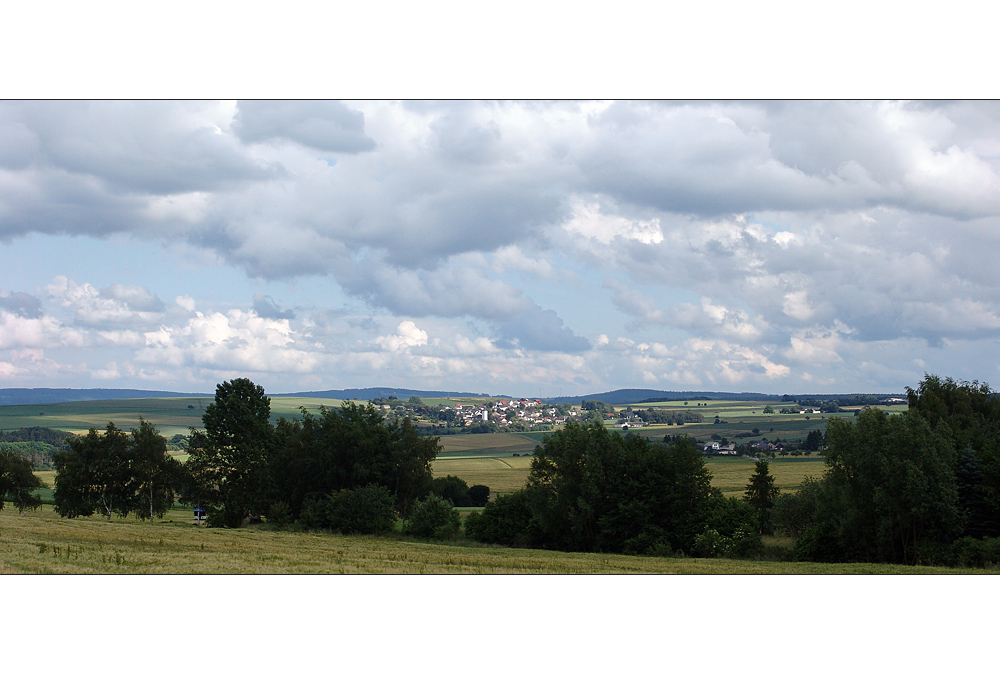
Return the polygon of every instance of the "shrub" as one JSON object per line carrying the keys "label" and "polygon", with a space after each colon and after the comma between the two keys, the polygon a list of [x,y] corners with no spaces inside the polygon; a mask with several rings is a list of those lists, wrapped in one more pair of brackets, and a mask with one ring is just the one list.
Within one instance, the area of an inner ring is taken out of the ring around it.
{"label": "shrub", "polygon": [[392,531],[396,518],[394,497],[387,488],[377,485],[369,485],[356,489],[345,489],[331,494],[326,501],[326,515],[330,528],[345,534],[378,534]]}
{"label": "shrub", "polygon": [[451,537],[459,531],[461,527],[460,519],[450,502],[434,494],[430,494],[416,503],[404,528],[405,533],[424,538],[435,538],[442,539]]}
{"label": "shrub", "polygon": [[292,520],[291,511],[289,506],[284,500],[271,504],[267,516],[267,521],[280,529],[290,524]]}
{"label": "shrub", "polygon": [[477,507],[485,507],[489,501],[490,491],[490,487],[483,485],[474,485],[469,487],[468,494],[472,506]]}
{"label": "shrub", "polygon": [[480,542],[523,547],[530,545],[530,527],[532,513],[525,489],[512,494],[501,496],[487,503],[481,514],[471,513],[465,522],[465,530],[467,536]]}
{"label": "shrub", "polygon": [[307,495],[303,501],[298,520],[304,526],[315,529],[320,528],[328,528],[329,526],[327,511],[326,495],[314,492]]}
{"label": "shrub", "polygon": [[473,505],[469,493],[469,488],[466,482],[457,476],[449,475],[443,478],[434,478],[432,485],[432,490],[434,494],[446,500],[450,501],[453,506],[460,507],[467,507]]}

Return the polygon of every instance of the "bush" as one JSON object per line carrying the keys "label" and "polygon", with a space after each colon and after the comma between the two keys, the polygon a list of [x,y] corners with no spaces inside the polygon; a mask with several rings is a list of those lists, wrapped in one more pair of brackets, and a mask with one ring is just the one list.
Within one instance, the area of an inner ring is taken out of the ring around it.
{"label": "bush", "polygon": [[326,495],[314,492],[307,495],[303,501],[298,520],[303,525],[308,528],[316,529],[323,528],[329,528],[329,522],[327,511]]}
{"label": "bush", "polygon": [[452,537],[460,530],[461,526],[460,518],[450,502],[434,494],[430,494],[416,503],[404,528],[404,532],[418,537],[443,539]]}
{"label": "bush", "polygon": [[466,482],[457,476],[449,475],[443,478],[434,478],[432,485],[432,492],[436,495],[446,500],[450,501],[453,506],[460,507],[467,507],[473,505],[469,492],[469,488]]}
{"label": "bush", "polygon": [[290,524],[292,520],[291,511],[289,505],[282,500],[271,505],[268,511],[267,517],[267,521],[280,529]]}
{"label": "bush", "polygon": [[396,520],[395,500],[392,494],[387,488],[377,485],[371,485],[355,489],[344,489],[330,495],[326,501],[326,517],[330,527],[345,534],[381,534],[392,530]]}
{"label": "bush", "polygon": [[964,537],[954,542],[952,546],[952,557],[951,562],[953,566],[984,568],[990,568],[1000,565],[1000,538],[986,537],[980,540],[969,537]]}
{"label": "bush", "polygon": [[477,507],[485,507],[489,501],[490,491],[490,487],[483,485],[474,485],[468,488],[468,495],[472,506]]}
{"label": "bush", "polygon": [[480,542],[520,547],[530,546],[530,526],[532,514],[525,489],[512,494],[501,496],[487,503],[481,514],[471,513],[466,520],[465,529],[467,536]]}

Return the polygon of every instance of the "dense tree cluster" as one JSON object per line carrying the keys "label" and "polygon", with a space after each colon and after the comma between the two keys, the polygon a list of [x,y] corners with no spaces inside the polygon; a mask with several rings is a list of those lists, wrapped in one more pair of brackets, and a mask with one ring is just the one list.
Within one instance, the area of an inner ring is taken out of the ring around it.
{"label": "dense tree cluster", "polygon": [[796,494],[779,497],[775,507],[776,525],[797,537],[796,548],[800,558],[821,561],[863,561],[905,563],[959,563],[1000,547],[992,542],[1000,533],[1000,399],[986,385],[945,380],[928,374],[916,389],[908,389],[909,411],[893,416],[872,407],[860,413],[854,424],[837,418],[828,421],[826,460],[828,471],[821,480],[808,480]]}
{"label": "dense tree cluster", "polygon": [[0,511],[4,506],[4,501],[11,501],[20,513],[36,509],[42,504],[40,498],[32,493],[43,484],[33,472],[32,461],[12,451],[0,449]]}
{"label": "dense tree cluster", "polygon": [[[707,532],[714,513],[730,505],[710,484],[710,475],[699,450],[690,438],[680,438],[668,444],[652,443],[640,436],[611,433],[599,423],[572,424],[546,437],[533,458],[526,488],[488,503],[480,515],[470,515],[465,526],[470,536],[483,542],[574,551],[623,552],[637,554],[662,554],[673,551],[693,552],[699,536]],[[759,542],[759,535],[753,532],[754,514],[748,506],[739,518],[717,518],[725,533],[713,533],[728,544],[735,529],[746,524],[746,536]]]}
{"label": "dense tree cluster", "polygon": [[176,489],[181,482],[183,467],[166,453],[166,442],[152,424],[140,419],[140,425],[129,434],[109,423],[103,435],[92,428],[86,436],[67,438],[68,449],[55,454],[53,458],[57,471],[55,482],[55,511],[65,517],[87,516],[99,511],[110,520],[112,513],[124,517],[133,512],[140,517],[162,515],[174,502]]}
{"label": "dense tree cluster", "polygon": [[696,412],[689,410],[672,410],[660,408],[649,408],[645,410],[637,409],[634,413],[645,422],[651,424],[682,425],[686,423],[700,423],[704,421],[704,417],[702,413]]}

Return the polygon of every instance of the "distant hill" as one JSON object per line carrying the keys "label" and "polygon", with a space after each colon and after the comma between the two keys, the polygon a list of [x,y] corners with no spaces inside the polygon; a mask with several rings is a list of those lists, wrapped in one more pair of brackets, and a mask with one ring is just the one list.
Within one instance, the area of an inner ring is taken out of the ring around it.
{"label": "distant hill", "polygon": [[131,399],[175,397],[202,397],[215,395],[203,393],[183,393],[163,391],[126,389],[83,389],[31,388],[6,388],[0,390],[0,405],[49,404],[68,402]]}
{"label": "distant hill", "polygon": [[401,388],[372,387],[372,388],[300,392],[283,394],[267,394],[271,397],[298,397],[329,398],[345,400],[357,399],[362,400],[370,400],[374,398],[387,398],[391,396],[402,399],[406,399],[412,396],[432,398],[449,397],[510,397],[508,396],[491,396],[485,393],[416,390]]}
{"label": "distant hill", "polygon": [[776,402],[781,400],[781,395],[775,395],[744,392],[740,393],[693,391],[669,391],[645,389],[619,389],[611,392],[589,394],[581,396],[573,396],[546,398],[547,402],[561,404],[565,403],[578,404],[583,400],[599,400],[611,404],[630,404],[656,402],[675,400],[748,400]]}

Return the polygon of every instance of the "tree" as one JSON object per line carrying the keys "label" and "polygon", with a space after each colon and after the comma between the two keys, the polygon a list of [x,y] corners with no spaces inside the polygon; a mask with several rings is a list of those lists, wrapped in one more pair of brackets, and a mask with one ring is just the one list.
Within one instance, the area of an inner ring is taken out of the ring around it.
{"label": "tree", "polygon": [[754,473],[751,477],[746,488],[744,498],[753,508],[756,514],[757,530],[762,534],[768,535],[773,533],[773,526],[771,522],[771,511],[774,505],[774,501],[780,490],[775,485],[775,477],[769,473],[769,465],[766,460],[761,459],[756,462]]}
{"label": "tree", "polygon": [[774,414],[774,410],[772,406],[768,405],[763,409],[763,414]]}
{"label": "tree", "polygon": [[467,507],[473,505],[470,496],[470,491],[466,482],[457,476],[449,475],[443,478],[435,478],[433,482],[433,493],[451,502],[454,507]]}
{"label": "tree", "polygon": [[438,437],[419,436],[409,420],[385,422],[379,412],[371,405],[362,407],[346,401],[339,409],[322,408],[318,416],[303,410],[302,420],[279,420],[276,431],[277,447],[271,462],[275,492],[274,498],[288,503],[297,518],[309,493],[328,494],[341,489],[350,489],[374,484],[386,487],[396,500],[397,510],[406,517],[415,500],[430,492],[433,482],[431,463],[441,447]]}
{"label": "tree", "polygon": [[0,511],[4,505],[4,500],[10,500],[22,515],[27,510],[37,509],[41,504],[40,498],[31,492],[43,486],[39,478],[33,473],[31,461],[8,450],[0,450]]}
{"label": "tree", "polygon": [[461,527],[460,518],[450,502],[434,494],[428,494],[426,497],[416,502],[404,528],[404,532],[418,537],[443,539],[451,537],[458,532]]}
{"label": "tree", "polygon": [[703,530],[708,500],[711,496],[710,475],[693,440],[685,437],[665,445],[653,444],[640,436],[623,437],[617,433],[610,433],[599,423],[571,424],[546,437],[533,458],[526,491],[532,514],[532,545],[571,551],[594,551],[644,553],[660,549],[689,550],[696,535]]}
{"label": "tree", "polygon": [[210,500],[205,504],[219,509],[221,523],[228,527],[239,527],[245,518],[256,521],[268,510],[271,487],[268,463],[274,446],[274,429],[270,423],[270,400],[264,394],[264,389],[248,379],[242,378],[218,384],[214,402],[207,407],[203,416],[204,438],[192,438],[188,466],[194,474],[194,481],[201,486],[200,492]]}
{"label": "tree", "polygon": [[828,422],[827,479],[840,489],[846,508],[837,529],[840,543],[847,557],[859,561],[876,561],[915,564],[923,543],[950,543],[961,528],[958,493],[955,474],[956,457],[953,443],[943,429],[933,430],[925,419],[916,414],[888,415],[879,409],[864,410],[854,425],[842,419],[832,419]]}
{"label": "tree", "polygon": [[396,520],[395,499],[387,488],[375,484],[353,490],[345,489],[331,494],[327,501],[327,519],[331,528],[345,534],[383,534],[392,530]]}
{"label": "tree", "polygon": [[810,452],[819,451],[822,441],[823,433],[817,429],[809,432],[805,440],[802,444],[800,448],[804,451]]}
{"label": "tree", "polygon": [[468,492],[469,498],[473,507],[484,507],[489,503],[490,489],[487,485],[474,485],[469,488]]}
{"label": "tree", "polygon": [[92,428],[86,436],[67,438],[68,450],[58,452],[52,457],[57,471],[55,479],[55,511],[64,517],[88,516],[99,510],[110,520],[113,513],[125,518],[135,507],[136,492],[132,471],[131,443],[129,435],[110,422],[102,435]]}
{"label": "tree", "polygon": [[[175,498],[175,491],[181,479],[182,466],[167,453],[165,439],[156,431],[155,426],[140,417],[140,426],[132,430],[132,470],[136,497],[148,504],[149,522],[153,523],[154,515],[160,517],[173,505]],[[143,512],[136,507],[137,514]]]}

